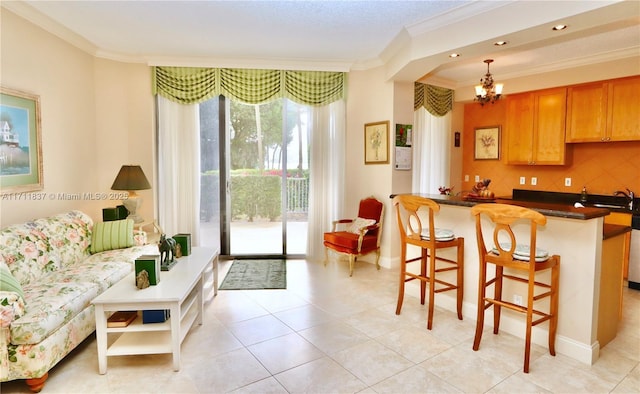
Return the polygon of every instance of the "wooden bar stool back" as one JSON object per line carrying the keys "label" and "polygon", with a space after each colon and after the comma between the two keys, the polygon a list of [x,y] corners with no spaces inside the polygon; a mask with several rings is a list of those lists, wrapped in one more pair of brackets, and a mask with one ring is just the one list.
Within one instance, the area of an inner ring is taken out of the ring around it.
{"label": "wooden bar stool back", "polygon": [[[430,331],[433,321],[434,303],[435,293],[456,290],[457,311],[458,317],[462,321],[463,282],[464,264],[464,238],[455,236],[451,230],[436,228],[434,222],[434,213],[439,211],[440,207],[436,202],[427,198],[411,195],[399,195],[394,197],[393,203],[396,208],[401,247],[400,275],[399,290],[396,313],[400,314],[403,302],[406,282],[420,280],[421,304],[424,305],[427,282],[429,286],[429,297],[427,327]],[[437,250],[446,248],[457,248],[457,254],[455,260],[442,257],[437,255]],[[407,245],[415,245],[421,249],[421,256],[407,260]],[[443,279],[441,274],[448,271],[456,271],[456,283],[449,282]],[[406,265],[416,261],[420,262],[420,273],[409,272]],[[418,213],[419,209],[428,214],[428,223],[423,223]],[[427,260],[429,269],[427,273]],[[432,238],[431,234],[436,234]]]}
{"label": "wooden bar stool back", "polygon": [[[538,212],[522,207],[504,204],[487,203],[475,205],[470,212],[475,216],[477,241],[480,264],[478,305],[476,330],[473,349],[478,351],[483,331],[485,310],[493,306],[494,320],[493,333],[498,335],[501,309],[503,307],[526,314],[525,350],[523,372],[529,373],[529,364],[532,327],[549,320],[548,337],[549,353],[555,357],[555,338],[557,329],[560,256],[551,254],[536,246],[537,227],[546,224],[546,217]],[[527,293],[526,304],[522,306],[503,299],[503,279],[507,279],[527,284]],[[528,243],[519,243],[512,229],[512,225],[518,221],[528,222]],[[481,221],[483,215],[489,218],[494,225],[493,230],[491,249],[487,250]],[[551,269],[551,279],[545,283],[536,278],[536,273]],[[549,299],[548,312],[541,311],[537,302],[544,299]],[[487,264],[495,264],[495,277],[487,279]],[[493,296],[487,295],[487,287],[494,285]]]}

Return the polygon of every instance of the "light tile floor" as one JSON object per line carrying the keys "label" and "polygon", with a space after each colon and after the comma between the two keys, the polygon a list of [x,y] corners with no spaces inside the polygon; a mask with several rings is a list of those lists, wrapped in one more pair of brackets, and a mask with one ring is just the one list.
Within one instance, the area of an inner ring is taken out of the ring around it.
{"label": "light tile floor", "polygon": [[[249,291],[219,291],[218,296],[206,306],[204,324],[193,329],[183,343],[181,371],[173,373],[171,355],[109,357],[107,375],[98,375],[95,337],[91,337],[52,370],[43,393],[328,393],[483,393],[625,393],[640,393],[640,291],[624,289],[624,315],[618,337],[601,350],[600,359],[591,367],[559,354],[552,358],[545,347],[533,346],[530,374],[522,373],[523,341],[506,333],[495,336],[489,331],[484,334],[480,351],[473,352],[474,320],[459,321],[453,312],[437,309],[432,332],[426,329],[426,308],[414,297],[406,297],[401,316],[395,316],[397,289],[397,272],[383,268],[378,272],[372,264],[357,263],[353,277],[348,277],[347,261],[331,261],[327,267],[302,260],[291,260],[287,262],[288,286],[287,290]],[[28,392],[23,381],[2,383],[1,393]],[[232,262],[222,261],[220,274],[221,281]]]}

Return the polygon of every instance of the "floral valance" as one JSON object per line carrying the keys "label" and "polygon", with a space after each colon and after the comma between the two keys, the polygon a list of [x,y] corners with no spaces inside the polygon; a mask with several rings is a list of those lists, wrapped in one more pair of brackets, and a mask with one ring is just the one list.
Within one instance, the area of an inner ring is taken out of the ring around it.
{"label": "floral valance", "polygon": [[423,106],[429,113],[435,116],[443,116],[453,109],[454,91],[450,89],[420,83],[416,82],[414,85],[414,111]]}
{"label": "floral valance", "polygon": [[205,101],[215,96],[220,95],[251,104],[263,103],[278,98],[287,98],[299,103],[315,106],[322,106],[341,99],[345,97],[346,85],[346,73],[340,72],[303,71],[279,70],[213,68],[174,67],[153,67],[153,94],[159,94],[170,100],[185,104],[195,103]]}

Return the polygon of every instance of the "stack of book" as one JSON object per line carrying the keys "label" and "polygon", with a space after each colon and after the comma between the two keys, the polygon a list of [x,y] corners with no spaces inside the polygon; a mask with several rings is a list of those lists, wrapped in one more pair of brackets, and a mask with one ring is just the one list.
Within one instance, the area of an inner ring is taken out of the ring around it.
{"label": "stack of book", "polygon": [[137,311],[117,311],[112,314],[107,320],[107,327],[112,328],[117,328],[126,327],[132,322],[136,319],[138,314]]}

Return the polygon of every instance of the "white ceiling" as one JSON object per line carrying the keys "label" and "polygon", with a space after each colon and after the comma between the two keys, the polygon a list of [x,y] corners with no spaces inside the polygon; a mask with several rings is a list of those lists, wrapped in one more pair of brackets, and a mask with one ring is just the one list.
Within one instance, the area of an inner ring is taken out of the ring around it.
{"label": "white ceiling", "polygon": [[[640,1],[400,1],[58,1],[3,1],[3,6],[96,56],[118,60],[151,64],[229,67],[286,68],[347,71],[384,65],[389,79],[412,81],[423,77],[440,82],[444,86],[455,87],[476,82],[486,70],[483,59],[495,58],[490,71],[499,78],[512,77],[630,57],[640,58]],[[552,32],[554,22],[565,22],[570,28],[562,32]],[[509,44],[499,48],[492,44],[497,40],[506,40]],[[452,51],[463,55],[455,60],[447,57]]]}

